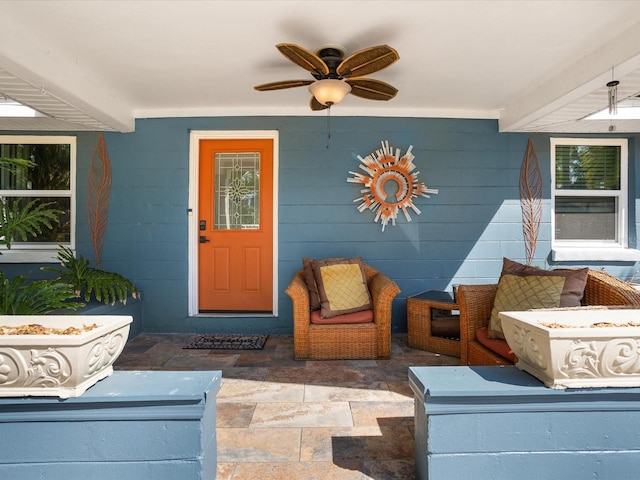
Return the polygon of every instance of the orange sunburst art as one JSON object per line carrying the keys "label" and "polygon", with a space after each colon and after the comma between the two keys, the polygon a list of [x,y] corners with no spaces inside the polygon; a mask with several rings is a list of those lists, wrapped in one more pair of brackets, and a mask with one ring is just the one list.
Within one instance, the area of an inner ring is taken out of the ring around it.
{"label": "orange sunburst art", "polygon": [[422,182],[417,181],[419,172],[415,171],[414,156],[411,152],[413,147],[409,146],[406,153],[401,156],[401,150],[390,147],[388,141],[384,141],[381,148],[363,158],[358,156],[361,163],[358,167],[366,173],[348,172],[354,176],[347,178],[347,182],[363,184],[365,188],[361,189],[362,196],[355,199],[353,203],[360,202],[357,208],[361,213],[368,209],[375,213],[374,222],[381,222],[383,231],[389,222],[395,225],[399,210],[403,213],[409,223],[411,219],[409,208],[417,214],[421,213],[413,202],[414,198],[420,196],[429,198],[429,194],[437,194],[439,190],[429,188]]}

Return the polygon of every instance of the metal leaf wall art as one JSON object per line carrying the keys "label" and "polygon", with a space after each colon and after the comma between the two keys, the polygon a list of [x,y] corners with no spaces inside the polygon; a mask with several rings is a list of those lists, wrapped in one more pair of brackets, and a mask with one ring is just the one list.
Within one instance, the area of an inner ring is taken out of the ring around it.
{"label": "metal leaf wall art", "polygon": [[104,243],[104,239],[107,229],[107,224],[110,194],[112,177],[110,160],[107,153],[104,135],[101,133],[93,153],[88,176],[88,223],[96,261],[97,265],[101,266],[101,255]]}
{"label": "metal leaf wall art", "polygon": [[532,263],[536,247],[541,222],[542,212],[543,185],[542,178],[536,153],[531,139],[529,139],[525,155],[521,166],[519,186],[520,188],[520,199],[522,214],[523,234],[528,266]]}

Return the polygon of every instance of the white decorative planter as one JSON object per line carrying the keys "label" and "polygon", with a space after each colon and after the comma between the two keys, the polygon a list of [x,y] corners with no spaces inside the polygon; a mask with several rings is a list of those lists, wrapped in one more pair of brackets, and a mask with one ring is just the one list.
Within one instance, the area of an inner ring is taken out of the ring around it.
{"label": "white decorative planter", "polygon": [[[640,327],[609,326],[587,328],[592,324],[604,322],[621,325],[631,322],[640,324],[640,310],[623,309],[617,310],[593,310],[580,309],[576,310],[509,312],[500,313],[505,338],[518,359],[516,366],[539,379],[549,388],[622,387],[640,386]],[[549,328],[541,323],[566,325],[570,328]]]}
{"label": "white decorative planter", "polygon": [[122,351],[126,343],[132,316],[65,315],[27,316],[15,316],[0,316],[0,326],[14,326],[37,324],[53,328],[81,327],[97,324],[98,328],[76,335],[0,335],[0,397],[37,396],[58,396],[62,398],[76,397],[81,395],[90,387],[100,380],[112,374],[114,362]]}

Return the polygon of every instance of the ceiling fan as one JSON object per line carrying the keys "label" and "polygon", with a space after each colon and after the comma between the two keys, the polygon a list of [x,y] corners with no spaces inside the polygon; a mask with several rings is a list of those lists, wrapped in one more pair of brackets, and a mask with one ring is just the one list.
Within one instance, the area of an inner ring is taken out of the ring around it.
{"label": "ceiling fan", "polygon": [[254,90],[263,91],[278,90],[303,86],[307,86],[313,95],[310,102],[311,110],[321,110],[329,108],[339,102],[349,93],[362,98],[372,100],[389,100],[397,95],[398,89],[380,80],[365,78],[366,75],[379,71],[387,67],[399,59],[398,51],[387,45],[381,45],[367,48],[359,51],[345,58],[345,48],[335,45],[327,45],[319,47],[314,53],[293,43],[282,43],[275,46],[281,53],[290,60],[311,73],[315,80],[288,80],[256,85]]}

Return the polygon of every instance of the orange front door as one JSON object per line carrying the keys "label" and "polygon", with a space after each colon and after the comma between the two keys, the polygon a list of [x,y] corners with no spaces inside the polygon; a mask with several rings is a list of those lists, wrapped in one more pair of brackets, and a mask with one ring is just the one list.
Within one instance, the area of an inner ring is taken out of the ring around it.
{"label": "orange front door", "polygon": [[238,140],[201,140],[199,147],[199,312],[271,312],[273,307],[273,214],[272,210],[273,188],[273,139],[242,139]]}

